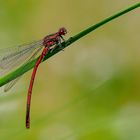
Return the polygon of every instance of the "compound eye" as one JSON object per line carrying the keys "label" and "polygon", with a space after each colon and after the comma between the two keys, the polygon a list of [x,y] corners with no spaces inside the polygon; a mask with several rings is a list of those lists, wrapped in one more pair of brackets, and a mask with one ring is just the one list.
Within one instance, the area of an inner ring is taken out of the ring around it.
{"label": "compound eye", "polygon": [[59,32],[61,35],[65,35],[67,32],[65,28],[60,28]]}
{"label": "compound eye", "polygon": [[64,34],[64,31],[62,29],[61,34]]}

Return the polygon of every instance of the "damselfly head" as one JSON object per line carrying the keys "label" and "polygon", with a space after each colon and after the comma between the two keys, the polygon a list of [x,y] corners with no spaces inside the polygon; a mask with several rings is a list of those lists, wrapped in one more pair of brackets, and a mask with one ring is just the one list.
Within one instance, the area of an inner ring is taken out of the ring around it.
{"label": "damselfly head", "polygon": [[60,28],[58,32],[59,32],[59,35],[65,35],[67,32],[66,28],[62,27],[63,28]]}

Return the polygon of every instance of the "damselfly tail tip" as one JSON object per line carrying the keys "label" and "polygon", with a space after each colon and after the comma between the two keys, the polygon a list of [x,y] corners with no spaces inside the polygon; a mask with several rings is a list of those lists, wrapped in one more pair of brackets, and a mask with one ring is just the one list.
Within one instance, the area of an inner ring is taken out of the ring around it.
{"label": "damselfly tail tip", "polygon": [[31,128],[30,127],[30,123],[29,110],[27,106],[27,109],[26,120],[25,124],[27,129]]}
{"label": "damselfly tail tip", "polygon": [[30,124],[26,122],[26,128],[29,129],[30,128]]}

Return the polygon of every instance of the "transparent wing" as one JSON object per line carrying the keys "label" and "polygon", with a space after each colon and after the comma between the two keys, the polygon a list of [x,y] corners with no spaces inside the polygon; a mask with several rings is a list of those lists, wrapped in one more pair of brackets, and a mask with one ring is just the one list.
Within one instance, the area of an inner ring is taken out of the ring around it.
{"label": "transparent wing", "polygon": [[10,90],[17,82],[21,77],[20,75],[19,77],[6,84],[4,87],[4,92],[6,92]]}
{"label": "transparent wing", "polygon": [[[19,77],[13,80],[6,84],[4,88],[4,92],[6,92],[10,90],[17,82],[22,76],[19,76]],[[27,62],[32,61],[38,53],[42,48],[40,48],[42,47],[38,48],[35,52],[30,58]]]}
{"label": "transparent wing", "polygon": [[29,44],[26,44],[13,48],[0,49],[0,76],[1,76],[7,72],[13,69],[21,64],[22,64],[27,61],[28,61],[31,55],[35,54],[36,50],[39,50],[37,49],[42,48],[42,40],[38,40],[40,41],[33,42]]}

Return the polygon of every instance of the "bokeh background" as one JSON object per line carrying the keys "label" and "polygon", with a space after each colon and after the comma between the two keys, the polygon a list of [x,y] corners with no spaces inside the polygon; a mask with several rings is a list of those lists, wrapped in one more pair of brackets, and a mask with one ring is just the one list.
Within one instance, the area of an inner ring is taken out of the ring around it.
{"label": "bokeh background", "polygon": [[[109,23],[76,42],[62,52],[49,59],[40,65],[35,81],[33,92],[31,110],[31,127],[29,131],[25,127],[25,119],[26,99],[27,91],[31,74],[31,71],[27,72],[11,91],[7,94],[1,94],[0,99],[0,140],[75,140],[140,140],[140,37],[140,10],[139,8]],[[139,1],[137,0],[101,0],[39,0],[0,0],[0,48],[11,47],[43,38],[46,35],[56,31],[63,26],[67,28],[68,32],[66,39],[93,24],[112,14]]]}

